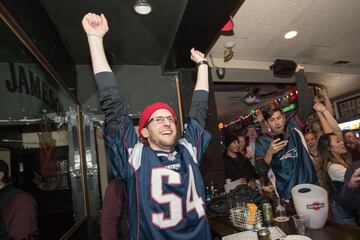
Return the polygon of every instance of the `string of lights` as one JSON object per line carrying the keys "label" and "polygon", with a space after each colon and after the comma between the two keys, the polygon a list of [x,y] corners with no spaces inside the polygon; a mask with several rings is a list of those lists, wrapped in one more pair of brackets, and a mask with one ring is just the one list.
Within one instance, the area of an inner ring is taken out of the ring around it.
{"label": "string of lights", "polygon": [[[294,89],[292,89],[286,95],[278,97],[272,101],[273,104],[282,105],[283,109],[282,108],[282,113],[290,111],[296,108],[296,105],[293,103],[296,102],[297,98],[298,91]],[[232,125],[236,124],[240,124],[244,122],[249,122],[250,118],[255,124],[257,118],[253,119],[259,109],[261,111],[264,107],[263,105],[263,107],[251,109],[247,114],[239,116],[237,119],[230,122],[226,124],[220,123],[218,127],[220,128],[218,129],[226,128]]]}

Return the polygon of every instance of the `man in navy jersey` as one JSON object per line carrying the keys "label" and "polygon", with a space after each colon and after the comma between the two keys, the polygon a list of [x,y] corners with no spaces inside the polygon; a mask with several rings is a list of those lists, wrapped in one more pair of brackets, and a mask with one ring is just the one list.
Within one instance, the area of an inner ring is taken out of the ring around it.
{"label": "man in navy jersey", "polygon": [[205,204],[204,187],[199,166],[206,148],[211,138],[209,133],[204,129],[208,106],[208,66],[203,54],[191,48],[191,58],[198,66],[197,80],[184,133],[176,145],[177,126],[178,122],[174,110],[167,104],[160,102],[153,103],[144,109],[139,120],[139,141],[126,109],[126,105],[120,97],[116,82],[105,55],[103,45],[103,37],[108,30],[108,24],[103,14],[99,15],[90,13],[84,16],[82,23],[88,39],[96,83],[99,90],[99,95],[101,106],[106,118],[104,136],[114,175],[118,179],[126,182],[128,200],[130,239],[211,239],[210,229],[205,212]]}
{"label": "man in navy jersey", "polygon": [[262,111],[263,117],[270,128],[271,132],[263,135],[257,140],[255,148],[255,164],[256,170],[259,175],[269,175],[271,181],[274,185],[277,193],[281,198],[291,199],[291,189],[296,185],[302,183],[318,183],[315,172],[302,132],[303,124],[306,120],[312,109],[313,98],[305,77],[303,67],[298,65],[296,69],[295,78],[298,91],[298,109],[296,114],[291,116],[286,120],[281,110],[281,106],[270,105],[265,107]]}

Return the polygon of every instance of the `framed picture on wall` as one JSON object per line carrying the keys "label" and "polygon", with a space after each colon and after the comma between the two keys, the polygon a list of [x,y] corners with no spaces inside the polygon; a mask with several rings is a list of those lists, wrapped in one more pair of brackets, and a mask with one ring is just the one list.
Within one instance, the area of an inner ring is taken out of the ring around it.
{"label": "framed picture on wall", "polygon": [[355,99],[352,99],[347,101],[347,105],[349,110],[353,110],[356,109]]}
{"label": "framed picture on wall", "polygon": [[356,97],[356,102],[357,108],[360,108],[360,97],[358,97],[357,99]]}
{"label": "framed picture on wall", "polygon": [[339,118],[351,118],[356,116],[360,114],[360,96],[356,96],[345,100],[338,101],[336,105],[336,106],[338,110]]}
{"label": "framed picture on wall", "polygon": [[344,103],[340,103],[340,111],[344,112],[348,111],[347,105],[346,102],[342,102]]}

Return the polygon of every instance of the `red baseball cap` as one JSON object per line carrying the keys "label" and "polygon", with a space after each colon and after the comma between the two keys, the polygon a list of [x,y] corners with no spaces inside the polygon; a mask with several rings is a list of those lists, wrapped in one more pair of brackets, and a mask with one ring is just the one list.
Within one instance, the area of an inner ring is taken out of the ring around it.
{"label": "red baseball cap", "polygon": [[139,125],[138,130],[139,135],[143,140],[144,138],[141,133],[141,131],[148,122],[152,114],[156,111],[160,109],[165,109],[169,111],[172,115],[175,120],[176,126],[177,124],[177,120],[175,112],[170,106],[165,103],[161,102],[156,102],[149,105],[142,111],[139,121]]}

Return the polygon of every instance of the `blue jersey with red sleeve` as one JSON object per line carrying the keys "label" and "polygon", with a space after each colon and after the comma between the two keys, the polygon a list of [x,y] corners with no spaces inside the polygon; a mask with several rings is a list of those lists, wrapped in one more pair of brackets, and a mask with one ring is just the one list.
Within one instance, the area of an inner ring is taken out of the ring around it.
{"label": "blue jersey with red sleeve", "polygon": [[112,165],[112,169],[115,177],[126,181],[127,186],[129,213],[130,239],[211,239],[211,233],[205,211],[205,205],[204,186],[199,166],[206,148],[211,138],[210,134],[193,117],[187,120],[183,136],[178,143],[170,153],[152,150],[149,145],[138,141],[131,119],[127,117],[124,121],[123,126],[114,132],[109,128],[105,128],[105,139],[108,152]]}

